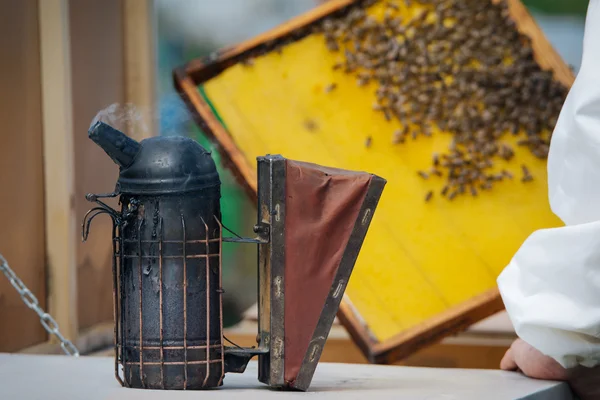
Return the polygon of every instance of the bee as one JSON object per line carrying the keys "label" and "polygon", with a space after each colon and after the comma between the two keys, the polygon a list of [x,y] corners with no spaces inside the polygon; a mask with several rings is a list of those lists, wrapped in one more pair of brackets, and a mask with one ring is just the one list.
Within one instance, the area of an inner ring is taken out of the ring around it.
{"label": "bee", "polygon": [[443,176],[443,174],[439,169],[435,168],[431,168],[431,171],[430,169],[431,174],[435,175],[439,177]]}
{"label": "bee", "polygon": [[474,197],[476,197],[478,193],[476,188],[474,188],[476,187],[472,185],[470,186],[471,194]]}
{"label": "bee", "polygon": [[399,10],[399,9],[398,5],[391,1],[389,1],[386,3],[386,7],[390,8],[394,10]]}
{"label": "bee", "polygon": [[457,191],[453,191],[448,197],[448,200],[452,201],[458,194],[458,192]]}
{"label": "bee", "polygon": [[506,145],[502,145],[499,152],[500,157],[507,161],[508,161],[513,158],[514,154],[514,152],[510,147]]}
{"label": "bee", "polygon": [[331,84],[326,87],[325,88],[325,93],[329,93],[337,88],[337,84],[335,83],[333,83]]}
{"label": "bee", "polygon": [[370,148],[372,144],[372,137],[370,136],[368,136],[365,141],[365,146],[366,148]]}
{"label": "bee", "polygon": [[402,130],[396,130],[393,135],[392,143],[395,144],[404,143],[405,140],[404,133]]}
{"label": "bee", "polygon": [[383,110],[384,116],[387,122],[391,121],[391,116],[390,112],[388,108],[384,108]]}
{"label": "bee", "polygon": [[432,135],[431,129],[429,125],[424,125],[422,129],[423,132],[426,137],[431,137]]}
{"label": "bee", "polygon": [[355,62],[356,57],[347,47],[344,51],[344,54],[345,58],[348,62],[353,61],[351,62]]}
{"label": "bee", "polygon": [[384,14],[383,23],[385,27],[389,26],[389,25],[393,19],[392,10],[388,9],[387,9]]}
{"label": "bee", "polygon": [[432,198],[434,193],[432,192],[434,191],[430,191],[426,194],[425,198],[425,202],[429,202]]}
{"label": "bee", "polygon": [[429,176],[426,172],[422,171],[418,171],[418,175],[423,179],[427,180],[429,177]]}
{"label": "bee", "polygon": [[362,87],[362,86],[366,86],[369,82],[369,79],[364,77],[359,77],[357,80],[357,86]]}
{"label": "bee", "polygon": [[445,185],[441,191],[441,195],[444,196],[446,196],[449,190],[449,186],[447,185]]}
{"label": "bee", "polygon": [[308,119],[304,121],[304,128],[311,132],[315,131],[318,127],[315,121],[311,119]]}
{"label": "bee", "polygon": [[335,29],[335,25],[332,19],[327,19],[323,21],[322,26],[323,30],[327,32]]}
{"label": "bee", "polygon": [[245,58],[247,59],[243,59],[241,62],[242,65],[247,67],[255,65],[254,64],[254,60],[251,58]]}
{"label": "bee", "polygon": [[339,51],[339,46],[336,40],[334,39],[330,39],[326,41],[326,43],[327,49],[332,52],[336,52]]}
{"label": "bee", "polygon": [[385,55],[386,60],[391,61],[397,59],[400,53],[400,45],[396,42],[395,41],[391,49],[387,52],[386,57]]}
{"label": "bee", "polygon": [[523,176],[521,179],[521,180],[523,183],[528,182],[533,180],[533,176],[531,175],[529,170],[526,165],[523,164],[521,167],[522,169]]}

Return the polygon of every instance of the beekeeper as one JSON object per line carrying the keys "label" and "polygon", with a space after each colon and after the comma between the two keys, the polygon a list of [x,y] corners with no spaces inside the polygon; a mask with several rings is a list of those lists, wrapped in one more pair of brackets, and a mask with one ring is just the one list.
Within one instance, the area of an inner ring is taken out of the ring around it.
{"label": "beekeeper", "polygon": [[564,104],[552,138],[548,160],[549,199],[552,210],[564,223],[564,227],[535,231],[523,244],[498,279],[498,285],[508,313],[519,338],[507,352],[501,364],[501,369],[518,370],[533,378],[570,381],[574,390],[584,398],[600,398],[600,0],[590,0],[586,22],[581,68]]}

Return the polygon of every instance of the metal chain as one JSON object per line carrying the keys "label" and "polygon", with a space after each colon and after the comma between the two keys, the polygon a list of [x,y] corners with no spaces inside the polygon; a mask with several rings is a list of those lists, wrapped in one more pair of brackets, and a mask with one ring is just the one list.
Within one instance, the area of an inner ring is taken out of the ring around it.
{"label": "metal chain", "polygon": [[60,342],[60,346],[66,354],[77,357],[79,356],[79,352],[73,343],[64,337],[59,330],[57,322],[53,319],[51,315],[45,312],[39,305],[39,301],[35,296],[25,285],[9,266],[5,258],[0,253],[0,270],[7,278],[12,285],[20,295],[23,302],[39,316],[41,324],[48,333],[55,336]]}

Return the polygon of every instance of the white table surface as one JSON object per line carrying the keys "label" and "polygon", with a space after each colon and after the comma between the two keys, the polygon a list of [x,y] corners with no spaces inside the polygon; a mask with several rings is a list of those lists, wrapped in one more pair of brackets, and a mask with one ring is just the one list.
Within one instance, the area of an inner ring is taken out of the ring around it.
{"label": "white table surface", "polygon": [[73,399],[96,400],[121,400],[204,399],[209,398],[250,400],[254,399],[296,397],[332,399],[390,399],[431,400],[435,399],[450,400],[493,400],[516,399],[539,400],[572,400],[567,384],[528,379],[516,373],[488,370],[437,369],[387,366],[320,363],[308,393],[284,392],[269,389],[257,380],[257,363],[251,362],[244,374],[227,374],[222,388],[206,391],[160,391],[128,389],[120,387],[113,374],[113,358],[87,357],[47,356],[0,353],[0,400],[68,400]]}

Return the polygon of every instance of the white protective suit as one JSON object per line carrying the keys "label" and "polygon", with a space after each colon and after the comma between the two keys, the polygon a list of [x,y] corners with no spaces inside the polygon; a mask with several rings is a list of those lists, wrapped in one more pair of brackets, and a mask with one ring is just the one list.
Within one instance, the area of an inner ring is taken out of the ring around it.
{"label": "white protective suit", "polygon": [[551,141],[548,163],[549,200],[553,212],[565,223],[564,227],[536,231],[527,239],[497,280],[508,313],[519,337],[544,354],[556,359],[563,367],[570,368],[580,365],[592,367],[600,364],[600,0],[590,0],[586,21],[581,69],[563,107]]}

